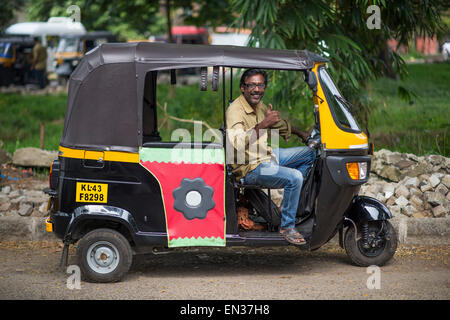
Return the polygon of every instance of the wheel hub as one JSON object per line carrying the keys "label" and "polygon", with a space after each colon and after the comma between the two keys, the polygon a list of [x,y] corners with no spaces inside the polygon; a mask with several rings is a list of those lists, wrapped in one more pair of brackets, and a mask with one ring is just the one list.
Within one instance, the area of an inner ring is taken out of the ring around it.
{"label": "wheel hub", "polygon": [[119,254],[117,249],[114,245],[109,242],[102,241],[94,243],[90,246],[87,252],[87,261],[92,270],[103,274],[112,272],[118,266],[119,262]]}

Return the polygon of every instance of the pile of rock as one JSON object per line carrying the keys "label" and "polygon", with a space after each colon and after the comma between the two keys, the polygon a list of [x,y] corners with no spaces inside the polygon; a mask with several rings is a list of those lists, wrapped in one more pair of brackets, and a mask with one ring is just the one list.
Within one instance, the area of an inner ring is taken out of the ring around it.
{"label": "pile of rock", "polygon": [[42,190],[48,186],[48,183],[44,182],[37,182],[32,184],[29,189],[22,189],[16,184],[12,184],[4,186],[0,189],[0,216],[21,216],[25,217],[30,216],[43,217],[47,215],[47,205],[48,197]]}
{"label": "pile of rock", "polygon": [[366,195],[373,197],[386,204],[394,215],[403,214],[410,217],[444,217],[450,214],[450,159],[442,156],[434,155],[427,155],[420,157],[410,154],[392,152],[384,149],[374,153],[372,160],[371,177],[368,183],[362,186],[360,193]]}

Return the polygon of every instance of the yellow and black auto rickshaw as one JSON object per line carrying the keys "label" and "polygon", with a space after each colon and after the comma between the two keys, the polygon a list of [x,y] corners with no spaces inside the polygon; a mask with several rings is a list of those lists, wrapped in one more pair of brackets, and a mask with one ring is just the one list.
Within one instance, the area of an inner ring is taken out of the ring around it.
{"label": "yellow and black auto rickshaw", "polygon": [[[69,245],[77,243],[79,265],[85,277],[93,281],[106,282],[120,280],[129,269],[135,254],[193,246],[284,246],[290,244],[278,233],[276,221],[266,221],[270,229],[246,231],[239,228],[236,209],[238,197],[246,188],[259,188],[238,183],[232,174],[226,160],[227,139],[210,141],[163,141],[158,131],[157,94],[158,71],[172,71],[187,68],[201,68],[201,89],[206,90],[208,81],[207,72],[212,69],[212,88],[222,93],[223,122],[228,101],[233,101],[231,83],[227,86],[227,73],[244,67],[295,72],[306,81],[313,94],[311,109],[315,116],[315,127],[308,144],[317,151],[316,160],[305,180],[298,211],[296,227],[305,237],[308,243],[300,248],[315,251],[337,234],[351,261],[359,266],[382,265],[391,259],[397,248],[397,235],[389,220],[391,214],[384,204],[375,199],[358,195],[361,185],[368,180],[373,149],[350,112],[346,101],[334,84],[326,69],[327,59],[307,51],[262,49],[226,46],[144,43],[103,44],[86,54],[70,77],[66,117],[59,149],[59,158],[53,162],[48,190],[50,214],[47,220],[47,230],[55,233],[64,243],[61,265],[66,265]],[[267,210],[276,210],[269,197]],[[225,124],[219,134],[226,135]]]}
{"label": "yellow and black auto rickshaw", "polygon": [[59,82],[66,82],[77,65],[84,56],[86,52],[90,51],[98,45],[104,43],[117,41],[116,37],[111,33],[107,31],[95,31],[97,32],[92,32],[82,35],[68,35],[60,37],[56,51],[54,55],[54,62],[55,72],[58,76]]}
{"label": "yellow and black auto rickshaw", "polygon": [[33,38],[24,36],[23,37],[19,36],[12,37],[11,35],[7,37],[0,37],[0,86],[8,86],[12,84],[19,85],[27,84],[31,80],[30,71],[32,57],[32,51],[34,44]]}

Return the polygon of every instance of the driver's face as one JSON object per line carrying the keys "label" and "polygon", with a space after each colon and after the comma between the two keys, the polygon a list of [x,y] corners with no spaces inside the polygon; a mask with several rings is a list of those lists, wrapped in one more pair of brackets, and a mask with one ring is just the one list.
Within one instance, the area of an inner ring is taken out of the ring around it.
{"label": "driver's face", "polygon": [[262,74],[256,74],[252,76],[246,77],[244,85],[241,86],[241,91],[250,106],[255,107],[262,100],[265,91],[264,78]]}

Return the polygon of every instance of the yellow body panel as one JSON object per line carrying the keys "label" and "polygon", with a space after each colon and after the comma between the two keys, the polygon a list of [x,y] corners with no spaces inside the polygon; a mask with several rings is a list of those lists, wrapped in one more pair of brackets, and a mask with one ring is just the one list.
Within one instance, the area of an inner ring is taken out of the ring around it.
{"label": "yellow body panel", "polygon": [[321,137],[325,150],[330,149],[359,149],[368,148],[368,141],[367,137],[363,132],[359,133],[346,132],[339,128],[334,120],[324,93],[320,83],[318,69],[324,63],[317,63],[313,70],[317,77],[318,82],[317,89],[317,95],[321,98],[314,97],[314,104],[318,106],[319,109],[320,119]]}
{"label": "yellow body panel", "polygon": [[92,151],[77,149],[73,149],[60,146],[59,149],[59,155],[62,157],[74,158],[81,159],[98,160],[102,159],[104,161],[113,161],[126,162],[139,163],[139,153],[133,153],[113,151]]}

